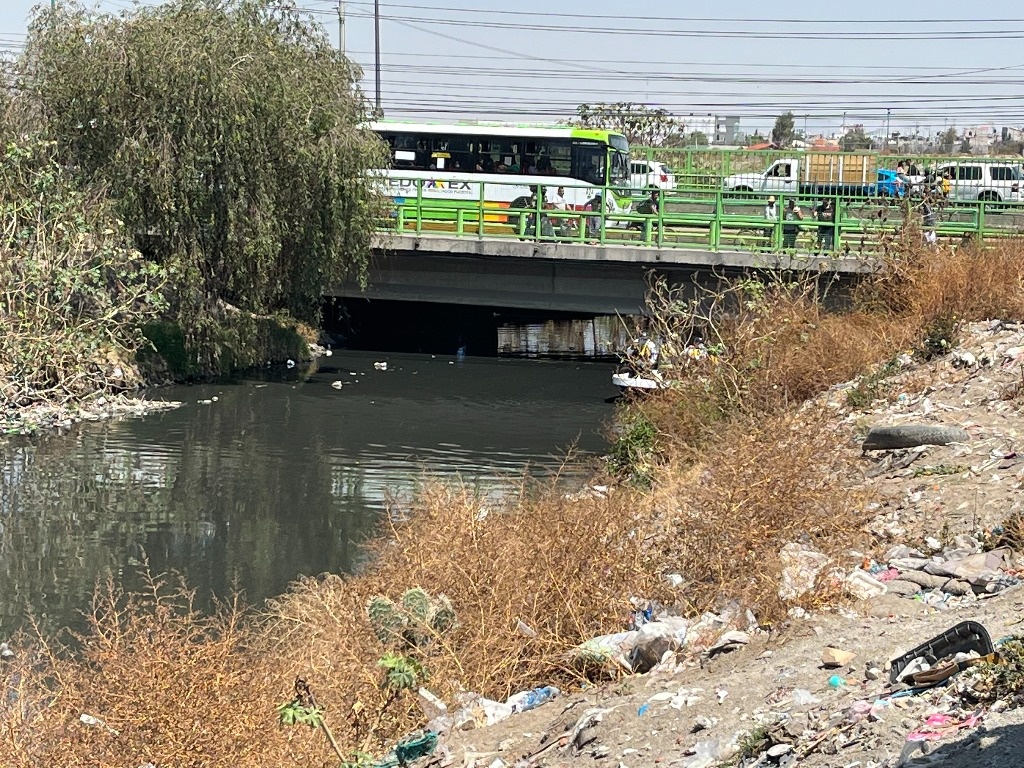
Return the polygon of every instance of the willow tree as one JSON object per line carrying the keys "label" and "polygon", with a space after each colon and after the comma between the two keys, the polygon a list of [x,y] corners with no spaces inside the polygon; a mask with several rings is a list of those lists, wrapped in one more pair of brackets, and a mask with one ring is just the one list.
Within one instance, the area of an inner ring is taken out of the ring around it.
{"label": "willow tree", "polygon": [[382,144],[360,125],[368,118],[355,66],[333,48],[323,28],[289,4],[274,0],[173,0],[157,6],[137,6],[113,16],[69,1],[35,16],[21,67],[21,88],[35,104],[45,132],[56,141],[61,157],[90,185],[102,183],[148,255],[161,261],[171,275],[177,318],[194,341],[208,341],[225,304],[255,315],[283,312],[315,322],[324,288],[349,276],[365,281],[373,225],[382,201],[367,172],[384,161]]}

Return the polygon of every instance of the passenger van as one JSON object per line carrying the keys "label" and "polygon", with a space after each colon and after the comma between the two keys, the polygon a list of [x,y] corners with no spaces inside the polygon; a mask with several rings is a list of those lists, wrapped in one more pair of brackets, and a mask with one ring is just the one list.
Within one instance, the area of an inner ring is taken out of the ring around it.
{"label": "passenger van", "polygon": [[940,177],[948,173],[951,187],[950,197],[959,201],[1006,202],[1021,202],[1022,198],[1022,184],[1024,184],[1024,172],[1019,164],[1000,162],[974,162],[947,163],[936,168],[936,174]]}

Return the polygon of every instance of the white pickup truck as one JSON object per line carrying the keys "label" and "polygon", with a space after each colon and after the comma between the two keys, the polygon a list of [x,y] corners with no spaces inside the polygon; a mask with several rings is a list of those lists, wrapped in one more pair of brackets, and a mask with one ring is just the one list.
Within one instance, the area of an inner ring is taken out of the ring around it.
{"label": "white pickup truck", "polygon": [[801,156],[777,159],[762,173],[743,173],[726,177],[723,181],[723,190],[741,193],[764,192],[778,194],[793,194],[811,196],[837,195],[854,197],[874,194],[876,178],[876,166],[874,156],[834,153],[814,153]]}

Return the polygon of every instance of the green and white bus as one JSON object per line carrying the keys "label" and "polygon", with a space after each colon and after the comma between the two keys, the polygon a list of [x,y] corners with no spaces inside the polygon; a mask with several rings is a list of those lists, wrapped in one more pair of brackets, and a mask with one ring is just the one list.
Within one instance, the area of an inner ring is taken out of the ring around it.
{"label": "green and white bus", "polygon": [[368,125],[390,146],[391,168],[386,171],[389,195],[400,205],[421,193],[421,199],[455,208],[477,206],[482,201],[486,208],[502,209],[532,193],[538,187],[543,187],[547,196],[561,186],[565,188],[565,202],[570,209],[583,210],[599,191],[610,190],[604,197],[609,213],[629,209],[629,146],[624,135],[604,130],[483,123],[440,124],[382,121]]}

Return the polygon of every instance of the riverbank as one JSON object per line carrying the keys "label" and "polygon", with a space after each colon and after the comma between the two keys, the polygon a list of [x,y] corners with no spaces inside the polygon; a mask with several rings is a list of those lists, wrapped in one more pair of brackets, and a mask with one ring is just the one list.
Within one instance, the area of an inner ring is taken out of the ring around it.
{"label": "riverbank", "polygon": [[7,406],[0,414],[0,437],[35,434],[43,431],[67,429],[77,423],[129,417],[140,417],[153,413],[180,407],[181,403],[143,399],[133,394],[100,394],[63,404],[41,403],[21,407]]}
{"label": "riverbank", "polygon": [[[1014,668],[980,667],[957,675],[949,685],[925,689],[912,696],[891,684],[888,664],[964,620],[981,623],[994,642],[1021,634],[1019,612],[1024,608],[1020,491],[1024,468],[1015,448],[1024,432],[1021,363],[1024,362],[1024,330],[1020,323],[994,321],[966,327],[957,348],[926,364],[909,363],[884,381],[885,395],[852,407],[850,395],[863,385],[863,378],[840,385],[819,399],[832,414],[832,426],[842,437],[840,448],[850,483],[864,495],[857,543],[826,559],[794,538],[799,558],[789,561],[791,582],[775,583],[775,590],[808,590],[782,621],[766,623],[727,606],[699,621],[683,619],[687,585],[678,586],[674,600],[647,626],[648,638],[658,638],[654,626],[671,626],[670,640],[662,640],[652,668],[643,674],[587,688],[485,729],[454,730],[445,742],[453,766],[689,766],[729,765],[853,766],[951,765],[967,767],[1012,768],[1024,746],[1024,703],[1007,691],[984,695],[988,679],[1000,679]],[[871,426],[917,425],[960,427],[970,436],[963,442],[864,452],[859,446]],[[999,575],[978,573],[965,583],[916,569],[930,562],[934,568],[954,557],[986,564],[972,568],[991,568]],[[616,649],[630,658],[630,639]]]}
{"label": "riverbank", "polygon": [[[529,484],[504,503],[484,499],[465,487],[426,484],[411,501],[392,501],[368,568],[360,576],[303,578],[258,616],[231,605],[215,619],[198,616],[157,577],[150,592],[130,598],[111,585],[99,594],[91,634],[76,659],[43,652],[35,664],[20,645],[14,662],[23,695],[6,743],[14,766],[36,765],[72,755],[99,764],[184,762],[189,755],[242,765],[337,765],[339,759],[322,730],[274,725],[275,706],[293,722],[328,725],[342,755],[378,754],[427,721],[414,690],[424,685],[456,714],[466,692],[499,703],[518,691],[554,683],[586,707],[614,708],[621,720],[577,755],[558,737],[586,713],[550,704],[487,729],[455,730],[446,743],[453,765],[547,764],[706,765],[737,758],[735,749],[760,722],[753,701],[798,696],[807,718],[790,752],[826,743],[838,705],[826,689],[835,673],[849,689],[860,670],[846,662],[823,676],[821,653],[830,642],[879,665],[928,638],[924,634],[973,613],[997,633],[1009,630],[985,612],[993,601],[1013,600],[1017,546],[989,572],[931,581],[935,568],[993,550],[1011,524],[1019,477],[1014,442],[1019,431],[1020,328],[1009,322],[979,323],[983,317],[1022,318],[1021,264],[1014,244],[1001,252],[924,253],[916,263],[895,263],[873,295],[896,308],[832,317],[782,285],[752,295],[732,329],[723,324],[730,356],[714,367],[694,368],[682,386],[623,414],[654,429],[631,433],[635,451],[622,451],[629,479],[597,477],[588,493],[567,495],[554,484]],[[625,633],[649,604],[652,619],[671,617],[682,632],[646,649],[646,673],[628,675],[617,657],[637,648],[636,634],[624,634],[601,654],[573,650],[597,637]],[[944,447],[863,452],[863,439],[873,425],[909,424],[963,428],[969,438]],[[717,668],[702,657],[727,629],[747,634],[725,644],[740,647]],[[813,748],[806,764],[847,765]],[[699,741],[719,741],[719,751],[703,746],[704,763],[693,762]],[[911,621],[920,608],[931,616],[925,624]],[[541,745],[541,726],[554,736]],[[942,715],[961,717],[951,704]],[[695,720],[680,726],[683,710]]]}

